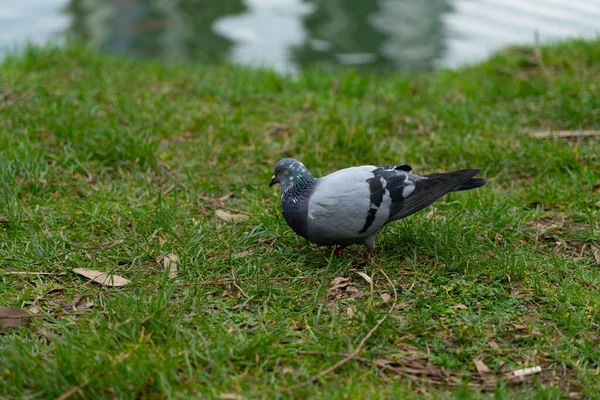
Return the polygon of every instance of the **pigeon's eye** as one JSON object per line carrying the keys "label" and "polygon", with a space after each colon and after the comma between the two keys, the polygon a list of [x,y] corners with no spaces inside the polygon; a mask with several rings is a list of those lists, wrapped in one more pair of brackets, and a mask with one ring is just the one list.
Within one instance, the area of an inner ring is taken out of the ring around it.
{"label": "pigeon's eye", "polygon": [[282,168],[278,167],[276,170],[277,173],[281,173],[282,172]]}

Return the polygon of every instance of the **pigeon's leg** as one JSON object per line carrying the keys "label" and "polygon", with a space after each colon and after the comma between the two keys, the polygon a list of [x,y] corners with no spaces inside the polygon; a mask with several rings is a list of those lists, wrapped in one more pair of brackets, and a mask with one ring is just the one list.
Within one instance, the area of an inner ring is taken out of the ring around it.
{"label": "pigeon's leg", "polygon": [[375,246],[375,235],[369,237],[364,241],[364,245],[366,248],[366,252],[367,254],[371,254]]}
{"label": "pigeon's leg", "polygon": [[365,247],[364,257],[368,259],[370,263],[374,261],[373,253],[373,250],[375,246],[375,235],[374,235],[364,239],[366,240],[362,243]]}
{"label": "pigeon's leg", "polygon": [[342,251],[350,245],[338,245],[335,250],[334,253],[335,256],[340,256]]}

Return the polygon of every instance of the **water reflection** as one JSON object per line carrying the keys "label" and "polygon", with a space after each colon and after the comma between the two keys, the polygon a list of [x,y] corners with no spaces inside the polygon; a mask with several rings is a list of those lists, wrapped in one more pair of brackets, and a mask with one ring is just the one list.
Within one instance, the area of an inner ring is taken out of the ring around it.
{"label": "water reflection", "polygon": [[126,54],[144,58],[171,59],[190,61],[217,61],[228,57],[228,52],[234,42],[214,32],[212,27],[216,20],[226,15],[242,12],[246,9],[241,0],[106,0],[100,1],[70,0],[67,10],[73,17],[69,32],[74,36],[95,47],[117,54]]}
{"label": "water reflection", "polygon": [[451,10],[448,0],[329,0],[106,0],[102,1],[70,0],[67,10],[73,17],[70,28],[71,34],[94,46],[113,53],[124,53],[140,57],[194,61],[215,61],[227,58],[246,64],[261,64],[283,71],[301,69],[316,63],[332,67],[342,64],[381,70],[398,69],[430,69],[443,53],[444,31],[441,15]]}
{"label": "water reflection", "polygon": [[447,35],[446,27],[443,21],[444,15],[453,11],[450,0],[421,0],[417,2],[409,0],[380,0],[381,10],[371,19],[375,28],[385,33],[386,38],[379,51],[388,58],[395,68],[403,70],[433,69],[445,53],[445,39]]}
{"label": "water reflection", "polygon": [[542,42],[560,38],[577,36],[594,37],[600,34],[600,0],[577,1],[569,0],[29,0],[22,2],[0,0],[0,59],[4,50],[30,40],[39,43],[65,33],[75,36],[94,47],[112,53],[125,54],[137,57],[194,62],[210,62],[226,60],[244,64],[263,65],[281,71],[296,71],[317,63],[332,68],[342,65],[352,65],[356,68],[381,71],[396,70],[425,70],[443,66],[455,66],[484,59],[495,49],[513,43],[532,43],[535,31],[539,32]]}
{"label": "water reflection", "polygon": [[378,12],[379,8],[377,1],[335,0],[306,0],[313,6],[314,12],[305,19],[304,24],[305,28],[309,34],[309,40],[293,49],[293,58],[302,69],[313,63],[317,63],[328,66],[333,66],[341,64],[368,65],[373,68],[388,65],[388,60],[378,50],[384,41],[385,35],[372,27],[368,17]]}
{"label": "water reflection", "polygon": [[290,58],[290,49],[299,46],[307,40],[306,32],[301,21],[314,10],[308,3],[298,0],[245,0],[245,5],[249,8],[245,12],[238,14],[225,16],[216,21],[213,27],[216,32],[236,43],[230,52],[231,58],[237,62],[250,65],[263,65],[282,71],[296,71],[296,65]]}
{"label": "water reflection", "polygon": [[452,10],[448,0],[421,0],[417,2],[410,0],[386,0],[358,2],[354,0],[308,0],[313,5],[316,11],[305,20],[305,27],[310,33],[310,40],[294,51],[294,58],[303,68],[317,61],[329,65],[349,64],[370,69],[387,70],[393,69],[410,70],[431,69],[444,52],[444,26],[442,22],[442,15]]}

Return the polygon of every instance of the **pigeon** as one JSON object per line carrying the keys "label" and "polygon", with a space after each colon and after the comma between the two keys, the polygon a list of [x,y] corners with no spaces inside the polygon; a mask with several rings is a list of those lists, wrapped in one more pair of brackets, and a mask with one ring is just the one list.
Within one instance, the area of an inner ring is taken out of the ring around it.
{"label": "pigeon", "polygon": [[280,205],[284,219],[292,230],[309,241],[322,246],[336,245],[336,255],[345,247],[355,244],[364,245],[369,253],[375,248],[375,236],[387,223],[404,218],[423,209],[450,192],[469,190],[484,186],[488,182],[483,178],[475,178],[480,169],[466,169],[444,173],[437,173],[420,176],[412,173],[412,168],[407,164],[385,165],[366,165],[342,169],[320,178],[313,177],[303,163],[293,158],[285,158],[276,163],[269,186],[279,183],[281,187]]}

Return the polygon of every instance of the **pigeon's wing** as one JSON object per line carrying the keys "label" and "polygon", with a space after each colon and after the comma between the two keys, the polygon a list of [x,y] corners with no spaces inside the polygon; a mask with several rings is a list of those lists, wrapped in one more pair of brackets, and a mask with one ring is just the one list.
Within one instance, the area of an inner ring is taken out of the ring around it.
{"label": "pigeon's wing", "polygon": [[477,178],[472,178],[480,172],[478,169],[466,169],[447,173],[432,174],[425,177],[417,177],[414,189],[411,194],[404,199],[402,205],[394,210],[390,215],[388,222],[400,219],[423,209],[448,193],[454,191],[465,190],[485,185],[485,179]]}
{"label": "pigeon's wing", "polygon": [[414,181],[410,179],[406,169],[394,169],[395,166],[361,166],[338,171],[319,179],[309,201],[308,212],[308,221],[309,233],[314,241],[319,242],[366,237],[373,235],[387,222],[391,212],[414,188]]}

